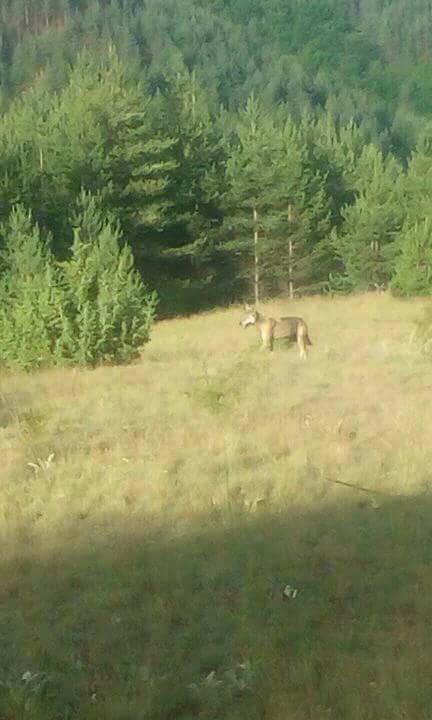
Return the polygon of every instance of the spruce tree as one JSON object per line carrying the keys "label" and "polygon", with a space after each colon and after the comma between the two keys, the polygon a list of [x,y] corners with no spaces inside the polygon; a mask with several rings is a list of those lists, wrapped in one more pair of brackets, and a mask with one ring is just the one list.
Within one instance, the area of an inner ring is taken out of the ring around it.
{"label": "spruce tree", "polygon": [[77,212],[74,222],[74,240],[71,257],[60,264],[55,260],[37,225],[33,223],[30,213],[20,206],[14,208],[8,221],[2,228],[4,246],[1,258],[0,311],[0,361],[7,366],[25,369],[54,365],[94,365],[107,362],[126,362],[134,359],[148,340],[157,304],[156,294],[147,292],[133,266],[132,254],[128,246],[120,244],[120,233],[117,223],[110,220],[100,209],[100,200],[83,191],[79,199]]}
{"label": "spruce tree", "polygon": [[63,279],[74,341],[72,361],[82,365],[94,365],[100,362],[125,362],[134,358],[149,339],[150,329],[154,319],[157,301],[156,294],[147,292],[133,265],[133,258],[129,245],[121,244],[121,234],[118,224],[100,210],[101,200],[83,191],[80,196],[74,221],[74,240],[70,259],[62,264]]}
{"label": "spruce tree", "polygon": [[206,95],[194,73],[178,74],[164,98],[159,95],[151,104],[152,115],[157,110],[157,124],[162,126],[167,136],[175,138],[176,142],[173,150],[177,165],[172,178],[173,202],[169,225],[165,229],[161,254],[164,264],[164,276],[161,289],[162,296],[174,291],[176,286],[183,296],[185,306],[189,298],[192,303],[206,305],[216,290],[219,258],[215,256],[213,239],[214,231],[221,222],[220,200],[223,189],[225,150],[220,132],[210,117]]}
{"label": "spruce tree", "polygon": [[300,132],[307,149],[307,166],[311,175],[317,174],[324,180],[324,191],[329,203],[331,225],[337,228],[343,223],[342,209],[354,201],[357,184],[357,167],[365,145],[364,135],[360,128],[353,122],[340,126],[331,112],[327,111],[317,117],[310,113],[304,114],[300,124]]}
{"label": "spruce tree", "polygon": [[221,232],[224,238],[219,249],[235,254],[238,260],[237,279],[246,290],[252,290],[256,306],[261,298],[264,280],[263,274],[267,254],[274,238],[273,234],[278,220],[279,208],[275,206],[275,184],[277,187],[277,172],[280,166],[275,157],[282,154],[282,144],[273,123],[252,95],[248,101],[244,112],[240,115],[236,131],[236,143],[226,164],[226,177],[227,189],[224,200],[225,217]]}
{"label": "spruce tree", "polygon": [[154,127],[150,104],[139,92],[130,92],[124,98],[120,98],[109,120],[109,135],[107,139],[105,159],[105,172],[108,182],[106,196],[107,206],[113,209],[123,226],[138,258],[157,261],[163,241],[164,234],[171,227],[173,208],[175,201],[174,178],[178,163],[175,151],[176,140]]}
{"label": "spruce tree", "polygon": [[403,295],[422,295],[429,294],[432,288],[431,277],[431,241],[432,213],[431,209],[432,195],[431,187],[432,177],[432,142],[430,128],[426,127],[421,135],[415,149],[410,158],[403,185],[404,189],[404,204],[405,220],[402,228],[396,239],[398,254],[394,276],[391,283],[391,288],[394,294]]}
{"label": "spruce tree", "polygon": [[54,231],[64,208],[62,201],[62,193],[58,185],[52,165],[52,157],[55,152],[59,156],[63,151],[61,144],[53,149],[51,115],[58,102],[48,91],[44,79],[40,78],[33,88],[16,100],[0,119],[0,220],[6,222],[13,205],[20,203],[30,210],[34,219],[42,227]]}
{"label": "spruce tree", "polygon": [[429,216],[413,224],[407,221],[398,237],[398,242],[400,250],[400,255],[397,259],[395,273],[391,283],[391,289],[395,295],[411,296],[428,295],[432,294],[432,218]]}
{"label": "spruce tree", "polygon": [[276,210],[277,222],[272,234],[274,238],[269,255],[271,259],[271,276],[277,281],[275,289],[289,292],[291,299],[296,293],[316,291],[328,279],[328,262],[327,256],[332,254],[329,248],[328,235],[330,228],[330,203],[325,191],[325,179],[318,170],[311,168],[308,156],[308,150],[302,130],[288,117],[281,132],[282,152],[275,156],[275,161],[278,165],[274,193],[274,206]]}
{"label": "spruce tree", "polygon": [[54,364],[61,360],[61,339],[64,328],[62,313],[65,300],[58,270],[48,244],[42,237],[38,226],[33,223],[30,213],[21,206],[15,206],[7,223],[3,224],[1,232],[4,244],[1,259],[0,312],[0,361],[7,366],[28,369]]}
{"label": "spruce tree", "polygon": [[398,244],[394,242],[404,220],[403,188],[401,168],[398,162],[392,157],[385,159],[377,147],[371,144],[365,147],[358,169],[362,168],[362,174],[357,177],[356,184],[359,189],[355,202],[342,211],[344,222],[335,240],[335,245],[351,284],[358,289],[366,289],[377,284],[388,284],[393,274],[394,266],[398,251]]}
{"label": "spruce tree", "polygon": [[414,223],[432,215],[431,207],[432,199],[432,126],[424,129],[419,138],[415,148],[409,159],[404,186],[405,190],[404,197],[404,204],[406,208],[406,216],[409,223]]}
{"label": "spruce tree", "polygon": [[325,247],[329,230],[329,208],[324,181],[317,170],[312,171],[308,161],[308,150],[302,133],[292,120],[287,119],[282,127],[274,123],[260,108],[256,101],[251,99],[240,122],[237,132],[238,142],[227,164],[227,178],[230,189],[226,197],[229,213],[221,230],[225,233],[230,232],[236,237],[223,245],[238,254],[243,268],[239,276],[251,275],[251,261],[253,256],[255,302],[259,299],[259,290],[267,293],[288,292],[292,298],[294,293],[315,290],[326,280]]}

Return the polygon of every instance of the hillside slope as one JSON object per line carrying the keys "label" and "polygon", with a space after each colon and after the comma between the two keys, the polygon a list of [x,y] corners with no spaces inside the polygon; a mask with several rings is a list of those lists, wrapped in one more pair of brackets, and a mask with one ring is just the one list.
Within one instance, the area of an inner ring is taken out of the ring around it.
{"label": "hillside slope", "polygon": [[300,113],[309,108],[329,107],[346,123],[352,116],[384,143],[403,153],[409,147],[422,119],[430,117],[432,110],[431,89],[432,17],[429,4],[421,0],[409,3],[398,0],[307,0],[243,0],[210,2],[202,0],[168,0],[162,4],[156,0],[34,0],[5,0],[0,11],[0,82],[7,96],[28,85],[41,68],[47,67],[50,85],[54,90],[62,85],[80,48],[87,47],[96,53],[101,45],[113,40],[136,77],[144,78],[150,89],[162,88],[179,72],[195,70],[199,80],[207,90],[211,106],[216,110],[220,103],[235,110],[253,90],[271,106],[287,102],[291,113]]}
{"label": "hillside slope", "polygon": [[[300,313],[308,320],[313,344],[308,362],[301,362],[295,349],[278,347],[272,356],[259,352],[255,331],[239,329],[240,308],[160,323],[141,361],[130,367],[1,376],[0,564],[1,646],[0,717],[48,720],[143,718],[148,719],[304,720],[325,716],[355,720],[380,720],[384,717],[427,718],[430,707],[429,665],[432,659],[428,633],[430,618],[431,487],[430,400],[432,369],[409,340],[420,303],[367,295],[334,301],[314,299],[268,306],[272,314]],[[294,600],[282,596],[287,584],[299,590]]]}

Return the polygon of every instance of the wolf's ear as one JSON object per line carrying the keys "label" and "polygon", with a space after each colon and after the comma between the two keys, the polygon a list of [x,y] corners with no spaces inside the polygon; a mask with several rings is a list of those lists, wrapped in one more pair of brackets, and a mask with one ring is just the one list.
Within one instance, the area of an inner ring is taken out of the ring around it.
{"label": "wolf's ear", "polygon": [[253,307],[247,303],[245,303],[245,307],[244,305],[246,311],[248,312],[252,312],[253,311]]}

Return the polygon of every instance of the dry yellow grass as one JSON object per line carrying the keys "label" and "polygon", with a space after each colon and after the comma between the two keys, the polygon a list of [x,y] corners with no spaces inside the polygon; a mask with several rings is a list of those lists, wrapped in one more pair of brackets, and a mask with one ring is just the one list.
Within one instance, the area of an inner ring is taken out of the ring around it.
{"label": "dry yellow grass", "polygon": [[[301,314],[308,322],[313,345],[307,362],[300,361],[296,347],[277,346],[273,354],[260,352],[257,331],[240,329],[241,307],[158,324],[140,362],[131,366],[102,368],[92,371],[52,371],[28,376],[0,376],[0,525],[1,559],[0,606],[0,719],[138,718],[167,720],[260,718],[268,720],[430,718],[431,701],[427,669],[432,653],[428,646],[431,533],[432,444],[430,438],[432,366],[410,339],[422,303],[397,301],[386,296],[366,295],[347,299],[318,298],[270,303],[264,311],[270,315]],[[282,590],[289,583],[300,588],[295,600],[283,599]]]}

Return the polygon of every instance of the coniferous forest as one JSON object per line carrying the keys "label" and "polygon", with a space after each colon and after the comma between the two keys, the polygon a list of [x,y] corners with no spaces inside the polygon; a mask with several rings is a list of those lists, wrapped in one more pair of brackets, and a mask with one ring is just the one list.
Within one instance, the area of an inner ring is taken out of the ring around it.
{"label": "coniferous forest", "polygon": [[[10,359],[17,355],[13,340],[25,317],[32,316],[31,331],[46,339],[35,355],[85,362],[125,357],[145,338],[157,305],[160,316],[189,312],[240,299],[258,300],[277,294],[344,293],[384,286],[399,296],[427,295],[432,289],[432,4],[424,0],[217,0],[2,0],[0,13],[0,221],[2,308],[0,318]],[[120,309],[115,329],[106,319],[122,307],[144,307],[143,318],[126,321]],[[109,338],[123,333],[122,351],[112,351]],[[34,342],[29,334],[27,365],[33,365]],[[96,334],[103,338],[96,353],[88,338]],[[117,286],[115,298],[106,288]]]}

